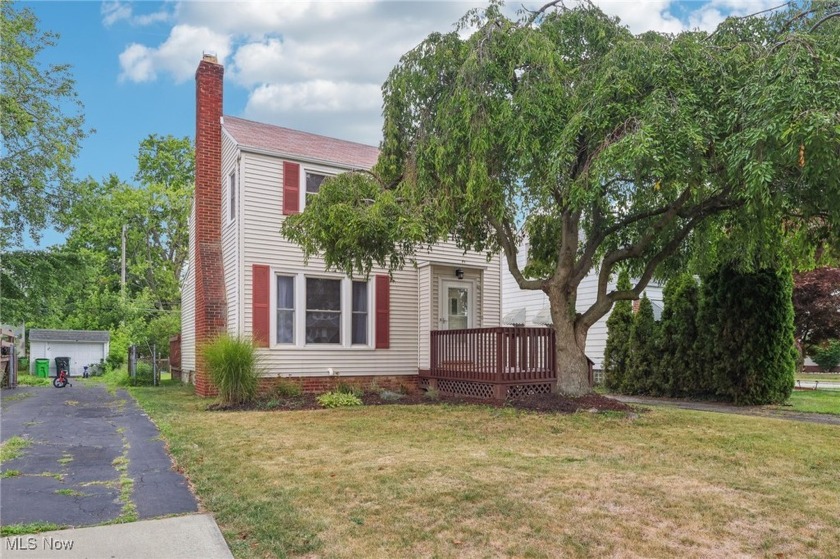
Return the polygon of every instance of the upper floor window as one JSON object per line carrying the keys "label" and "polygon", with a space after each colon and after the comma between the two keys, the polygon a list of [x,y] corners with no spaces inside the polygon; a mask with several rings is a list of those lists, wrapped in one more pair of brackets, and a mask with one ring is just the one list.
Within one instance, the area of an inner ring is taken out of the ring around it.
{"label": "upper floor window", "polygon": [[307,171],[305,174],[306,183],[305,188],[305,202],[308,202],[310,196],[318,193],[323,182],[327,177],[326,175]]}

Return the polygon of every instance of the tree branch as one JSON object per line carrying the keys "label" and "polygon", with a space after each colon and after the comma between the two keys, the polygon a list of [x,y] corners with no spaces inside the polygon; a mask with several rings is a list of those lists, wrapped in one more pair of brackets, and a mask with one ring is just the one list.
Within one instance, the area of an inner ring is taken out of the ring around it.
{"label": "tree branch", "polygon": [[520,289],[535,290],[541,290],[543,286],[543,280],[530,280],[525,278],[520,269],[517,260],[517,244],[509,225],[500,223],[492,217],[488,217],[488,221],[495,231],[497,240],[502,248],[507,262],[509,271],[516,281]]}

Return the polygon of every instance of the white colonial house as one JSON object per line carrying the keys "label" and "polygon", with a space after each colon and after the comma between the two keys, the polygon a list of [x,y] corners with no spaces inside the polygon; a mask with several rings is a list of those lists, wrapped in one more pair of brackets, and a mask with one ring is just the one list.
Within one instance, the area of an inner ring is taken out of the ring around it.
{"label": "white colonial house", "polygon": [[[502,264],[503,315],[502,324],[533,326],[550,326],[552,322],[550,314],[548,297],[543,291],[521,290],[505,264]],[[592,362],[593,369],[600,372],[603,368],[603,360],[607,337],[607,322],[609,312],[591,327],[588,333],[585,352]],[[597,295],[598,271],[594,270],[583,279],[578,289],[576,308],[578,312],[583,312],[595,302]],[[656,320],[660,319],[663,307],[662,286],[652,281],[644,292],[652,303]],[[528,249],[527,239],[522,245],[518,253],[518,261],[521,269],[525,266]],[[614,289],[616,278],[612,278],[608,286],[608,291]]]}
{"label": "white colonial house", "polygon": [[214,392],[202,367],[198,346],[220,332],[251,338],[259,345],[267,380],[288,377],[301,383],[305,390],[321,390],[332,380],[331,373],[338,373],[342,380],[383,386],[418,385],[418,372],[430,368],[430,331],[498,327],[501,319],[501,268],[498,257],[489,261],[484,254],[465,253],[451,244],[439,244],[390,279],[385,270],[375,270],[369,278],[353,278],[325,269],[322,259],[313,258],[305,265],[301,248],[282,237],[280,228],[285,216],[302,211],[326,177],[353,170],[369,169],[378,157],[378,148],[224,115],[222,111],[223,69],[213,56],[205,56],[197,70],[196,190],[190,221],[190,262],[182,284],[181,377],[194,379],[199,395]]}

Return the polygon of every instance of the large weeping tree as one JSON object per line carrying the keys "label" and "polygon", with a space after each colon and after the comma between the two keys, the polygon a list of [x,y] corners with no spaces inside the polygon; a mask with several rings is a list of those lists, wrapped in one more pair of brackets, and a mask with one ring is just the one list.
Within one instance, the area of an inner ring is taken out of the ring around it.
{"label": "large weeping tree", "polygon": [[[346,173],[327,182],[303,214],[287,219],[282,233],[302,246],[306,255],[323,254],[329,267],[365,276],[374,265],[396,269],[411,261],[416,251],[450,238],[464,249],[501,254],[520,288],[547,293],[557,340],[558,391],[572,396],[589,392],[585,345],[588,329],[618,301],[638,298],[654,274],[664,277],[683,267],[690,256],[702,253],[706,262],[747,255],[755,262],[780,246],[809,246],[813,234],[823,241],[838,230],[840,219],[840,22],[835,3],[799,4],[760,15],[726,20],[714,33],[688,32],[674,36],[650,32],[636,36],[592,5],[552,3],[514,19],[505,16],[499,4],[468,13],[454,33],[433,34],[402,58],[384,85],[384,136],[380,158],[372,172]],[[578,286],[592,271],[598,274],[597,300],[583,312],[575,312]],[[637,278],[630,289],[610,289],[610,277],[620,268]],[[525,237],[529,237],[527,267],[519,267],[516,254]]]}

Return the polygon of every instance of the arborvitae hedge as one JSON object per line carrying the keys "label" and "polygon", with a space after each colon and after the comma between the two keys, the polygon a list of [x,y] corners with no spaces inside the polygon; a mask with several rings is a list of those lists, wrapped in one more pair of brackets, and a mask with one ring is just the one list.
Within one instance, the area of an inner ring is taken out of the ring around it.
{"label": "arborvitae hedge", "polygon": [[[664,291],[665,304],[661,325],[657,328],[649,300],[643,298],[630,331],[629,346],[619,346],[613,338],[614,332],[623,333],[620,327],[610,329],[608,345],[614,345],[607,366],[626,363],[626,368],[607,374],[608,388],[626,393],[721,398],[740,404],[752,405],[784,402],[793,389],[797,352],[794,342],[792,279],[789,271],[763,270],[752,273],[742,273],[728,265],[704,278],[700,289],[692,277],[682,276],[669,282]],[[628,357],[623,361],[615,360],[617,346]]]}
{"label": "arborvitae hedge", "polygon": [[796,363],[794,339],[794,322],[792,300],[792,279],[789,271],[763,270],[751,273],[741,273],[727,265],[708,281],[704,301],[705,311],[700,327],[709,329],[709,335],[701,337],[706,345],[704,352],[710,360],[705,363],[712,371],[712,387],[717,395],[739,404],[753,405],[784,402],[793,389]]}
{"label": "arborvitae hedge", "polygon": [[[611,390],[620,390],[627,370],[629,355],[630,332],[633,322],[632,301],[620,301],[614,304],[612,311],[607,321],[608,336],[605,349],[604,362],[605,386]],[[629,276],[625,270],[618,275],[617,289],[624,290],[631,288]]]}
{"label": "arborvitae hedge", "polygon": [[702,361],[697,352],[696,344],[698,336],[699,289],[695,278],[688,274],[682,274],[668,281],[663,290],[664,307],[660,325],[660,337],[661,357],[655,368],[651,392],[674,396],[685,396],[704,392],[704,384],[702,376]]}
{"label": "arborvitae hedge", "polygon": [[659,360],[658,341],[658,326],[655,320],[652,304],[645,294],[640,302],[638,311],[635,316],[630,336],[630,355],[628,367],[622,386],[622,391],[629,394],[646,394],[655,393],[652,389],[652,374]]}

